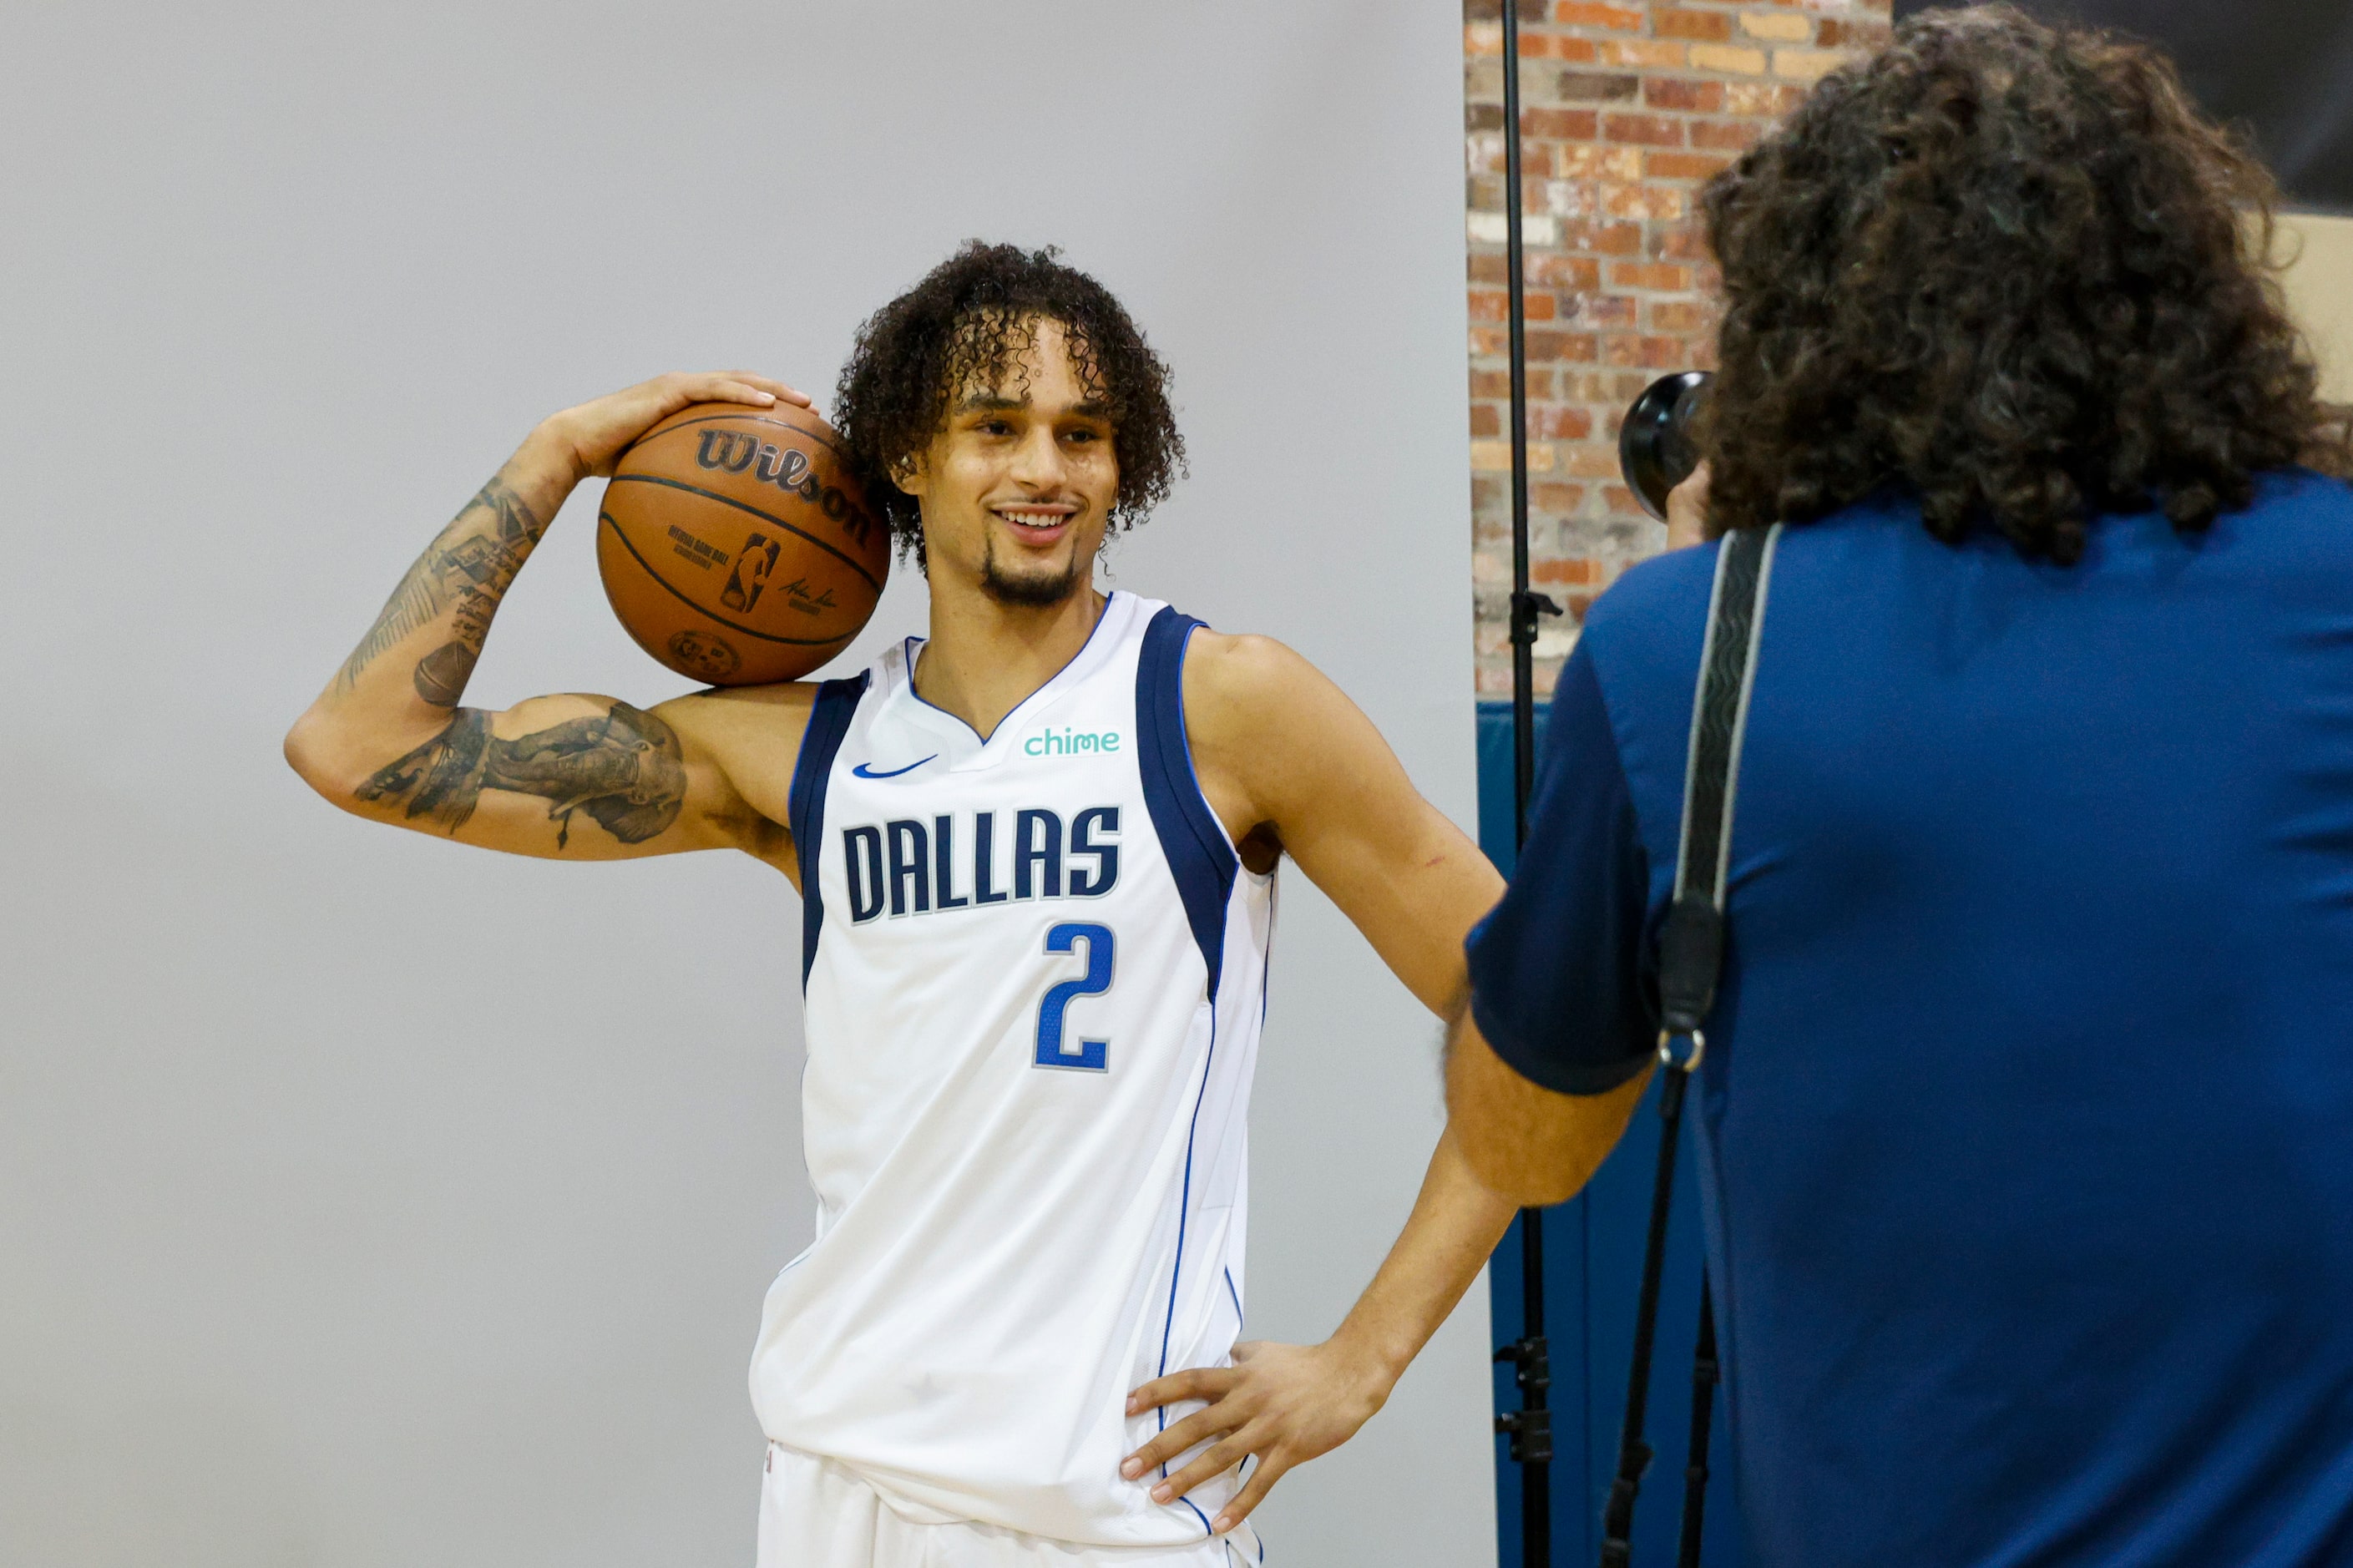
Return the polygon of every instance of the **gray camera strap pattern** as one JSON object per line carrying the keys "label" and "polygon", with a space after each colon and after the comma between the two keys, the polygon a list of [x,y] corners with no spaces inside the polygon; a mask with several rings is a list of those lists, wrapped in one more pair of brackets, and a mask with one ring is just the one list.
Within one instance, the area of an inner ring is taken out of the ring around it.
{"label": "gray camera strap pattern", "polygon": [[[1662,933],[1661,978],[1662,1132],[1617,1474],[1607,1503],[1599,1559],[1602,1568],[1630,1568],[1633,1509],[1653,1453],[1643,1436],[1676,1147],[1688,1083],[1706,1051],[1703,1027],[1715,1003],[1724,956],[1725,910],[1737,778],[1774,557],[1782,525],[1735,531],[1725,536],[1719,550],[1694,705],[1672,903]],[[1704,1272],[1693,1383],[1692,1419],[1678,1554],[1679,1568],[1697,1568],[1700,1553],[1714,1391],[1718,1376],[1712,1305]],[[1679,1060],[1673,1047],[1676,1039],[1687,1039],[1690,1047]]]}

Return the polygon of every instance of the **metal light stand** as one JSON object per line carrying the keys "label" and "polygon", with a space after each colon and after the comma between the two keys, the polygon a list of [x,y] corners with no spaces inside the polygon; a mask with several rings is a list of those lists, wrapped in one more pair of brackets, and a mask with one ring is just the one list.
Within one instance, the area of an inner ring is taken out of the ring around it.
{"label": "metal light stand", "polygon": [[[1515,850],[1525,845],[1535,767],[1533,652],[1539,616],[1562,612],[1549,597],[1531,592],[1527,459],[1526,364],[1518,16],[1518,0],[1502,0],[1510,404],[1513,584],[1508,624],[1513,659]],[[1524,1300],[1524,1337],[1496,1351],[1493,1360],[1514,1364],[1523,1408],[1496,1417],[1496,1429],[1508,1436],[1511,1458],[1522,1465],[1522,1531],[1525,1568],[1552,1568],[1549,1466],[1553,1456],[1548,1352],[1545,1331],[1542,1210],[1532,1207],[1520,1211]]]}

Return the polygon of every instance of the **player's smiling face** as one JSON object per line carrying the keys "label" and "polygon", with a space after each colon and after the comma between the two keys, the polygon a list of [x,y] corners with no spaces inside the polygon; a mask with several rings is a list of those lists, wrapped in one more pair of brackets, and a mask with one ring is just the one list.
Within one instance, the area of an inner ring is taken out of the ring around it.
{"label": "player's smiling face", "polygon": [[1113,424],[1097,391],[1087,386],[1071,360],[1061,322],[1040,319],[1028,348],[995,385],[972,384],[958,390],[945,424],[901,485],[921,500],[928,572],[936,591],[944,578],[971,584],[1002,604],[1053,605],[1091,586],[1093,563],[1119,487]]}

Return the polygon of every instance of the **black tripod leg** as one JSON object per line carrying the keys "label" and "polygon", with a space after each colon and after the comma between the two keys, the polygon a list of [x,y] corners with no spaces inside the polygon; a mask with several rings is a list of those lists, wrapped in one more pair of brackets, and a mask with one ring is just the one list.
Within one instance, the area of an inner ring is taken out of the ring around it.
{"label": "black tripod leg", "polygon": [[1648,1393],[1680,1123],[1689,1074],[1671,1066],[1663,1072],[1661,1091],[1661,1139],[1643,1268],[1618,1469],[1606,1507],[1599,1562],[1603,1568],[1626,1568],[1630,1562],[1630,1542],[1635,1504],[1653,1452],[1644,1437]]}
{"label": "black tripod leg", "polygon": [[1706,1273],[1703,1270],[1696,1350],[1694,1362],[1690,1436],[1677,1561],[1679,1568],[1699,1568],[1706,1489],[1709,1476],[1708,1457],[1715,1389],[1720,1378],[1711,1295]]}

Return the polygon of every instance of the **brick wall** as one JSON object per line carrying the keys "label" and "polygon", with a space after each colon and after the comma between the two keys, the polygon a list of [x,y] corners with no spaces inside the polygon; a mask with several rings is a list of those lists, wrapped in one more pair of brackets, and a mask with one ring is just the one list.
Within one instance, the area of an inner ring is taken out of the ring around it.
{"label": "brick wall", "polygon": [[[1889,0],[1782,0],[1782,4],[1629,4],[1595,0],[1519,0],[1528,360],[1532,574],[1536,587],[1569,607],[1566,621],[1548,621],[1536,647],[1537,690],[1548,693],[1586,606],[1623,568],[1662,547],[1663,533],[1619,482],[1615,442],[1621,410],[1656,374],[1709,363],[1711,271],[1693,212],[1700,185],[1797,102],[1818,77],[1887,37]],[[1467,0],[1465,34],[1472,452],[1479,695],[1501,698],[1511,689],[1506,612],[1511,564],[1501,0]]]}

